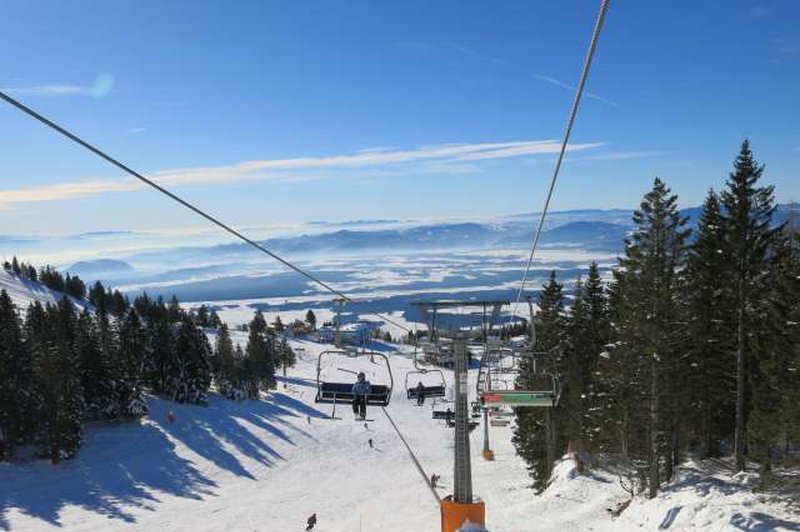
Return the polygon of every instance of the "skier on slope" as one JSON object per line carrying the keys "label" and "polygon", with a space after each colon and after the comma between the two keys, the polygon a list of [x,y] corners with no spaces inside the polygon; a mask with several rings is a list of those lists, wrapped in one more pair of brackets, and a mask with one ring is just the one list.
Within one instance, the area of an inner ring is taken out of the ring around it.
{"label": "skier on slope", "polygon": [[358,372],[357,379],[352,388],[352,392],[354,396],[353,401],[353,411],[356,419],[366,420],[366,415],[367,397],[371,391],[371,384],[367,381],[363,372]]}
{"label": "skier on slope", "polygon": [[307,526],[306,531],[308,531],[312,530],[315,526],[317,522],[317,518],[316,513],[313,513],[307,520]]}

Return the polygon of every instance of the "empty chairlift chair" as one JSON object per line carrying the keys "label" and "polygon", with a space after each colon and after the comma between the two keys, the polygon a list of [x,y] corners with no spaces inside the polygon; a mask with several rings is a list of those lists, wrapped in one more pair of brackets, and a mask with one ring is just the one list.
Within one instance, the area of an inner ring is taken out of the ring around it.
{"label": "empty chairlift chair", "polygon": [[[532,374],[524,386],[519,386],[514,380],[509,382],[507,370],[493,372],[491,368],[488,370],[482,397],[485,406],[497,406],[504,405],[512,407],[541,407],[550,408],[556,406],[559,398],[558,382],[552,373],[537,371],[534,363]],[[515,382],[516,386],[509,386],[510,382]],[[518,368],[513,373],[519,373]]]}
{"label": "empty chairlift chair", "polygon": [[[382,360],[385,365],[388,381],[379,383],[370,381],[371,391],[367,398],[367,405],[387,406],[390,402],[393,386],[393,378],[388,357],[382,353],[370,351],[357,352],[357,351],[333,350],[319,353],[317,369],[317,393],[315,399],[315,403],[331,404],[352,403],[354,397],[352,390],[355,379],[342,380],[322,379],[322,364],[325,359],[343,358],[351,361],[364,358],[378,364],[377,360]],[[356,375],[360,370],[339,367],[338,370],[345,373]]]}

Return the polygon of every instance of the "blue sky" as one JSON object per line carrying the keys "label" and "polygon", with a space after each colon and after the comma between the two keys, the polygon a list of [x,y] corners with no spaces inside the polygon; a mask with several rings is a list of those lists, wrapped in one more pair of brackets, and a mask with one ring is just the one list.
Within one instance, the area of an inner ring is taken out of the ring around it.
{"label": "blue sky", "polygon": [[[479,217],[539,211],[599,2],[591,1],[428,2],[424,1],[270,2],[148,1],[81,2],[0,0],[0,87],[182,195],[239,226],[329,219]],[[800,3],[767,1],[612,2],[572,140],[573,146],[555,193],[553,209],[634,207],[657,175],[668,181],[685,206],[698,205],[708,187],[722,185],[742,138],[749,137],[781,202],[800,198]],[[0,104],[0,234],[16,234],[197,227],[204,223],[8,106]]]}

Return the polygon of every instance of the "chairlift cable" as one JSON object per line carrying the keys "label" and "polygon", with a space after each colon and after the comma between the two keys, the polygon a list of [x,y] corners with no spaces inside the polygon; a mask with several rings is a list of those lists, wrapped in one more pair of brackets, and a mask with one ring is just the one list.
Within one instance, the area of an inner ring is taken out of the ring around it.
{"label": "chairlift cable", "polygon": [[[295,265],[216,218],[121,162],[95,146],[5,93],[0,90],[0,98],[41,123],[57,132],[149,186],[209,221],[259,251],[265,254],[305,277],[321,287],[348,302],[354,302],[351,298],[310,273]],[[379,313],[368,313],[408,332],[408,328]]]}
{"label": "chairlift cable", "polygon": [[589,47],[582,70],[580,79],[570,111],[558,158],[556,163],[546,199],[532,245],[523,277],[517,294],[512,312],[512,317],[516,315],[518,305],[524,291],[534,256],[541,234],[556,182],[558,178],[563,159],[575,120],[580,102],[589,73],[592,61],[603,25],[610,0],[601,0],[601,4],[594,28]]}
{"label": "chairlift cable", "polygon": [[441,505],[441,498],[438,493],[432,485],[430,481],[430,478],[424,470],[416,455],[408,443],[406,439],[390,415],[385,407],[381,407],[383,412],[393,427],[405,446],[409,454],[417,469],[423,478],[424,481],[435,498],[437,505]]}

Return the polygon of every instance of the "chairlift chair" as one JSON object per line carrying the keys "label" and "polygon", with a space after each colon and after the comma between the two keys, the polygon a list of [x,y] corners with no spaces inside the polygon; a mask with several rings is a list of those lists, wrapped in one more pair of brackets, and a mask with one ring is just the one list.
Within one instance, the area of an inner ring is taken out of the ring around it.
{"label": "chairlift chair", "polygon": [[[537,371],[535,363],[535,354],[531,352],[528,356],[533,360],[533,370],[531,374],[532,381],[528,386],[509,389],[508,379],[496,378],[497,371],[493,374],[491,367],[487,369],[487,375],[484,381],[484,387],[482,398],[484,405],[504,405],[512,407],[541,407],[550,408],[557,405],[559,397],[559,392],[554,373]],[[520,369],[516,367],[513,373],[519,374]],[[504,373],[508,376],[509,372],[502,372]],[[520,355],[521,358],[527,355]]]}
{"label": "chairlift chair", "polygon": [[[353,381],[335,380],[323,380],[321,377],[323,357],[345,357],[351,360],[359,358],[368,358],[372,360],[383,359],[388,375],[388,383],[371,384],[371,391],[367,396],[367,405],[387,406],[391,398],[393,386],[393,377],[388,357],[383,353],[372,351],[327,350],[319,354],[317,368],[317,393],[315,397],[315,403],[331,404],[346,403],[352,403],[355,397],[352,391]],[[357,371],[352,371],[345,368],[339,368],[339,370],[348,373],[357,373]]]}
{"label": "chairlift chair", "polygon": [[419,368],[419,369],[408,371],[405,376],[405,387],[408,400],[418,398],[418,382],[415,376],[433,374],[438,376],[436,384],[431,385],[423,383],[422,390],[425,397],[444,397],[446,393],[446,383],[444,375],[442,371],[437,369],[433,369]]}

